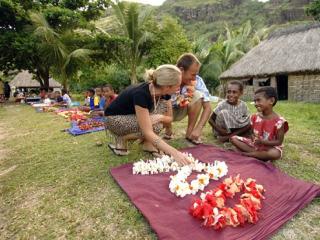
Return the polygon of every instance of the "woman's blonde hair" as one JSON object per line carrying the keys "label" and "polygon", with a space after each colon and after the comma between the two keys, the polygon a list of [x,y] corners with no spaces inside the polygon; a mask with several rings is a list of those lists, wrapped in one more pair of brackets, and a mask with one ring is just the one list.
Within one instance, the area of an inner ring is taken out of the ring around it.
{"label": "woman's blonde hair", "polygon": [[181,72],[179,68],[174,65],[168,64],[163,64],[165,65],[160,65],[156,70],[150,69],[146,71],[146,77],[145,77],[147,81],[151,81],[155,86],[172,86],[178,84],[181,78]]}

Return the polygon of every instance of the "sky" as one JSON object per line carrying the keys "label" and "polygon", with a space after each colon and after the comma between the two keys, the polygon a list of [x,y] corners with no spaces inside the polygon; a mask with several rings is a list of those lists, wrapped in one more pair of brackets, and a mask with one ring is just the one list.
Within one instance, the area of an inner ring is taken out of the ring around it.
{"label": "sky", "polygon": [[[161,5],[165,0],[127,0],[125,1],[132,2],[137,2],[141,3],[148,4],[152,5],[157,6]],[[269,0],[267,0],[260,0],[258,1],[265,2]]]}

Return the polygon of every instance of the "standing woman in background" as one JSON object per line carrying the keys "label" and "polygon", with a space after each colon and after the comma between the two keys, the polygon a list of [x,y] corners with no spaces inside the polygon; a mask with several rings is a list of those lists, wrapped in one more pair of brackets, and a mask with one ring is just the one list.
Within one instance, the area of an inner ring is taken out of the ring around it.
{"label": "standing woman in background", "polygon": [[164,141],[158,135],[164,126],[172,122],[171,94],[176,93],[179,89],[181,82],[181,72],[175,65],[161,65],[155,70],[151,70],[147,71],[147,82],[142,83],[126,88],[110,105],[105,111],[106,118],[105,123],[106,129],[112,134],[115,139],[115,144],[108,144],[109,148],[118,156],[128,155],[127,142],[129,140],[141,139],[143,142],[143,150],[151,153],[155,156],[162,151],[166,154],[171,155],[179,164],[188,164],[189,160],[181,152],[169,145]]}

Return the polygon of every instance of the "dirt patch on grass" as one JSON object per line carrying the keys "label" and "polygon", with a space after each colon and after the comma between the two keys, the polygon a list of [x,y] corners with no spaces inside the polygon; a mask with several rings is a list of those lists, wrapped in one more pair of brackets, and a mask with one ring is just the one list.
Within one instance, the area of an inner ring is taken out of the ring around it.
{"label": "dirt patch on grass", "polygon": [[40,189],[31,190],[27,190],[28,194],[25,198],[23,202],[21,203],[20,208],[27,209],[33,209],[37,207],[38,205],[42,200],[45,195],[52,191],[52,189],[50,188],[38,188]]}
{"label": "dirt patch on grass", "polygon": [[[9,173],[13,171],[13,169],[14,171],[17,166],[15,165],[3,171],[0,171],[0,177],[4,176]],[[0,153],[1,155],[1,150]]]}

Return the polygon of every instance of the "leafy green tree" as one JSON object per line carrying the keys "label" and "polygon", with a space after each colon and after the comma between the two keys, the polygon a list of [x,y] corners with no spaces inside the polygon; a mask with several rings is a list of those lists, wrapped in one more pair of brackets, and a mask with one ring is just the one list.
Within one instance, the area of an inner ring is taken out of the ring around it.
{"label": "leafy green tree", "polygon": [[78,76],[77,81],[71,81],[71,88],[75,91],[80,92],[85,90],[89,88],[93,88],[107,84],[111,84],[116,91],[118,92],[123,89],[130,84],[130,74],[128,70],[122,68],[117,64],[101,64],[97,65],[88,65],[84,67],[78,72]]}
{"label": "leafy green tree", "polygon": [[130,70],[130,75],[131,83],[133,84],[137,82],[137,67],[141,64],[142,58],[147,52],[146,43],[152,37],[146,26],[151,17],[151,11],[141,11],[136,3],[117,2],[117,3],[112,5],[121,30],[123,35],[130,40],[126,57]]}
{"label": "leafy green tree", "polygon": [[220,74],[226,70],[236,61],[245,54],[238,49],[239,45],[238,41],[234,39],[228,39],[224,41],[220,37],[212,46],[207,57],[206,57],[200,70],[200,74],[206,81],[209,88],[214,89],[219,85],[219,78]]}
{"label": "leafy green tree", "polygon": [[311,2],[309,6],[306,8],[306,12],[308,16],[312,16],[315,20],[320,21],[320,0],[316,0],[312,2]]}
{"label": "leafy green tree", "polygon": [[166,16],[159,25],[159,27],[154,29],[154,37],[151,44],[150,51],[146,59],[146,65],[149,67],[156,67],[162,64],[175,64],[177,60],[180,55],[186,52],[191,52],[192,46],[186,35],[184,30],[181,25],[178,24],[177,20],[173,19],[172,17]]}
{"label": "leafy green tree", "polygon": [[60,38],[60,35],[51,28],[46,20],[42,14],[36,13],[31,13],[31,19],[35,27],[34,33],[38,42],[37,47],[39,54],[40,61],[37,66],[36,70],[37,76],[39,81],[43,81],[45,87],[49,86],[49,75],[51,68],[55,72],[57,77],[62,81],[64,88],[68,88],[68,79],[69,79],[76,75],[77,72],[82,65],[89,62],[89,56],[94,52],[89,49],[75,49],[74,51],[70,51],[63,43]]}
{"label": "leafy green tree", "polygon": [[226,33],[225,37],[221,36],[219,38],[211,47],[209,53],[203,62],[200,72],[201,76],[206,80],[209,87],[214,89],[220,84],[219,80],[219,76],[225,71],[231,67],[231,65],[241,58],[243,55],[256,45],[267,36],[268,32],[267,28],[260,29],[259,31],[253,31],[250,21],[248,21],[237,29],[232,30],[226,26]]}
{"label": "leafy green tree", "polygon": [[[83,54],[88,54],[88,51],[81,51],[71,54],[75,47],[71,50],[66,48],[60,38],[66,32],[74,32],[74,28],[85,26],[90,27],[88,20],[95,19],[102,14],[102,12],[108,4],[108,0],[91,1],[87,0],[76,1],[70,0],[58,1],[54,0],[38,1],[26,1],[0,0],[0,70],[7,72],[16,69],[24,69],[34,73],[41,86],[47,87],[50,73],[54,68],[61,69],[61,76],[67,76],[72,72],[71,69],[74,69],[75,63],[85,59],[79,56]],[[46,18],[42,18],[31,15],[29,16],[28,11],[33,11],[35,10],[42,11]],[[72,65],[67,67],[66,62]],[[74,61],[75,57],[77,57],[78,61]],[[62,77],[63,81],[67,77]],[[67,60],[69,56],[70,61]]]}

